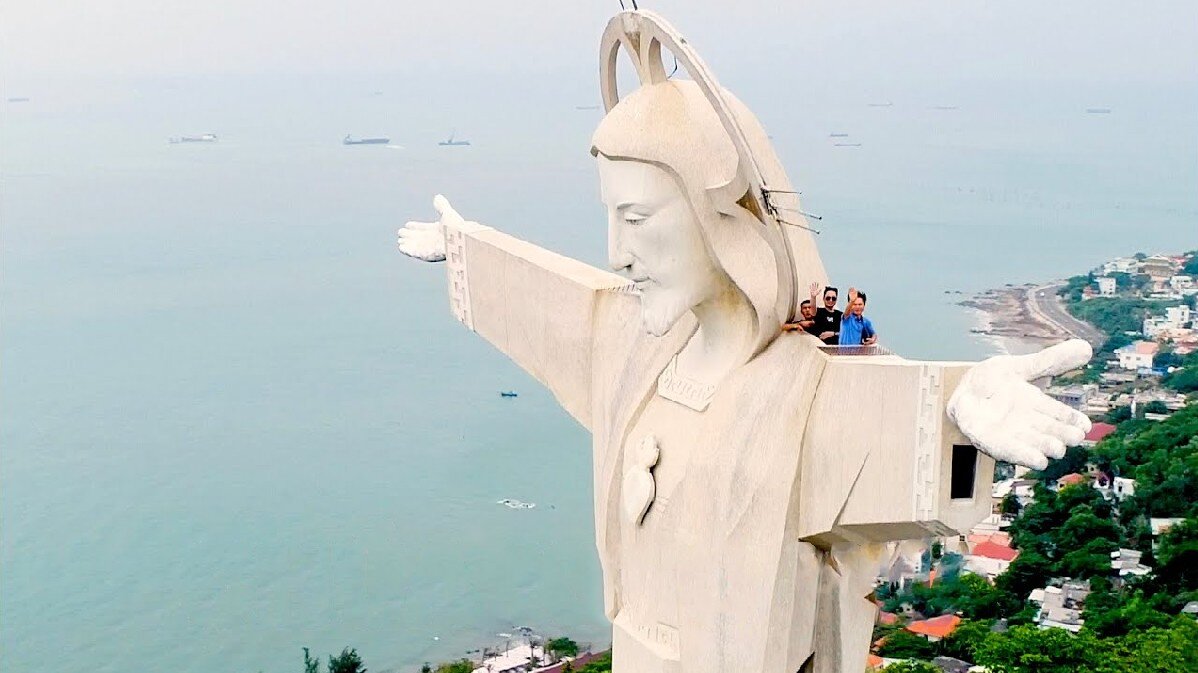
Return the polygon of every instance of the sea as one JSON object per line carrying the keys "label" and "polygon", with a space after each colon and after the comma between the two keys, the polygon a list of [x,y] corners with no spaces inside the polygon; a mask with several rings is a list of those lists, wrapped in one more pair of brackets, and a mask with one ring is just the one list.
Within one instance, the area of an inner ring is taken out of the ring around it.
{"label": "sea", "polygon": [[[395,250],[395,230],[408,220],[430,220],[433,194],[444,193],[463,215],[595,265],[605,264],[606,238],[589,138],[601,115],[593,73],[529,82],[512,72],[462,82],[384,72],[199,76],[42,82],[21,91],[6,89],[0,122],[0,669],[7,673],[298,672],[304,647],[321,656],[355,647],[373,672],[407,671],[501,645],[520,625],[604,647],[607,636],[593,536],[590,439],[532,379],[449,317],[444,268],[404,258]],[[978,317],[956,303],[984,288],[1067,277],[1119,255],[1198,249],[1198,86],[1160,83],[968,81],[878,92],[835,81],[790,90],[759,72],[725,79],[762,118],[810,213],[832,284],[868,291],[868,311],[886,345],[909,358],[979,359],[996,349],[970,330]],[[388,145],[343,146],[345,134],[390,137]],[[169,136],[217,133],[216,143],[169,144]],[[505,497],[537,505],[529,510],[496,504]],[[451,132],[471,146],[438,146]]]}

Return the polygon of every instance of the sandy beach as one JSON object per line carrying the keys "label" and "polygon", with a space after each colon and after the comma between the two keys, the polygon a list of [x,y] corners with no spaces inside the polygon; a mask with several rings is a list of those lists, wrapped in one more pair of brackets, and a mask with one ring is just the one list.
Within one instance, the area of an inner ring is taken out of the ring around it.
{"label": "sandy beach", "polygon": [[958,304],[974,310],[977,315],[977,322],[972,332],[992,341],[997,352],[1007,354],[1022,354],[1039,351],[1043,348],[1073,336],[1059,326],[1044,319],[1040,313],[1031,308],[1029,294],[1044,286],[1035,284],[1009,285],[1002,288],[986,290]]}

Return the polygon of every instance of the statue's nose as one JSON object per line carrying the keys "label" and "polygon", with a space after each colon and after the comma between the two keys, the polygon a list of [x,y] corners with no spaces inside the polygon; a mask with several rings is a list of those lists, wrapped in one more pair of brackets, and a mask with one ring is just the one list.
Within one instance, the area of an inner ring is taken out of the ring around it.
{"label": "statue's nose", "polygon": [[632,266],[633,258],[626,245],[626,232],[622,231],[623,228],[616,219],[614,214],[609,219],[608,253],[609,265],[613,271],[620,271]]}

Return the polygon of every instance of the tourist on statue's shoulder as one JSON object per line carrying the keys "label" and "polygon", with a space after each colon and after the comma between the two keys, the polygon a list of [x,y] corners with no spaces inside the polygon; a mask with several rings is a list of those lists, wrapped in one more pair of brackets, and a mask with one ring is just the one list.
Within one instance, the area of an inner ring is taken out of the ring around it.
{"label": "tourist on statue's shoulder", "polygon": [[840,327],[839,346],[872,345],[877,342],[877,333],[869,319],[864,317],[864,312],[867,298],[865,292],[859,292],[854,288],[850,288],[847,309],[842,318]]}
{"label": "tourist on statue's shoulder", "polygon": [[794,322],[783,324],[783,331],[802,331],[818,337],[819,333],[815,318],[815,307],[811,300],[805,298],[800,305],[800,319]]}
{"label": "tourist on statue's shoulder", "polygon": [[[835,308],[838,298],[838,288],[828,286],[824,288],[822,297],[823,305],[816,310],[814,317],[816,329],[813,333],[827,345],[838,345],[841,326],[842,312]],[[819,283],[813,282],[810,286],[810,300],[814,305],[819,289]]]}

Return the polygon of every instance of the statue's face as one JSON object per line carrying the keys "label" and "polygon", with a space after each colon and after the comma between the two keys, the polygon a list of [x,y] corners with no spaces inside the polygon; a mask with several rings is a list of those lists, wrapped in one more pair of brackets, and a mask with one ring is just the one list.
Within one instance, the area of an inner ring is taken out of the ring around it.
{"label": "statue's face", "polygon": [[613,161],[599,154],[598,161],[602,200],[608,212],[609,234],[609,262],[612,269],[633,281],[640,292],[643,324],[647,331],[656,336],[663,335],[690,309],[718,295],[723,285],[731,282],[715,263],[707,251],[702,232],[685,194],[668,172],[651,164],[635,161]]}

